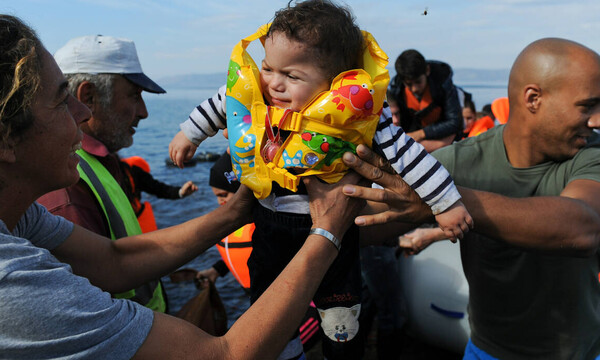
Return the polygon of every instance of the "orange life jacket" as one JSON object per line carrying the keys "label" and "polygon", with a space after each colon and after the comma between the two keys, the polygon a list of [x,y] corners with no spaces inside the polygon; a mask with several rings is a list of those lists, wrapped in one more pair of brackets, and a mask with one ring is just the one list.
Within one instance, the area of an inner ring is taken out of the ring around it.
{"label": "orange life jacket", "polygon": [[416,118],[420,121],[421,127],[426,127],[438,121],[441,114],[441,108],[433,102],[429,85],[427,85],[420,102],[415,96],[408,87],[404,87],[404,91],[406,100],[406,106],[410,109],[414,110]]}
{"label": "orange life jacket", "polygon": [[[156,221],[151,204],[147,201],[141,202],[141,198],[135,197],[131,202],[132,207],[136,215],[141,228],[142,232],[145,233],[157,230],[157,226]],[[132,157],[121,159],[122,161],[126,163],[131,167],[136,166],[148,173],[150,172],[150,166],[146,160],[139,156],[132,156]],[[135,193],[135,183],[130,171],[125,171],[131,185],[132,193]]]}
{"label": "orange life jacket", "polygon": [[249,270],[247,264],[248,259],[252,251],[252,235],[256,226],[252,223],[244,226],[234,232],[219,242],[216,246],[222,258],[232,274],[245,290],[250,288],[250,279]]}
{"label": "orange life jacket", "polygon": [[492,112],[500,124],[504,124],[507,122],[509,115],[509,103],[507,97],[501,97],[503,98],[498,98],[493,101],[491,105]]}
{"label": "orange life jacket", "polygon": [[490,116],[485,116],[481,118],[477,120],[476,120],[468,134],[468,137],[471,137],[476,136],[486,131],[491,128],[495,126],[494,122]]}

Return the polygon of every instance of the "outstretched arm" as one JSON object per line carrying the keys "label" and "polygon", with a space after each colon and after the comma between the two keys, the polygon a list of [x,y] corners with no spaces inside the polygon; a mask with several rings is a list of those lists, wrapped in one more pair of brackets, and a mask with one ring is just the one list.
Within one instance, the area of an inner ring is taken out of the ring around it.
{"label": "outstretched arm", "polygon": [[476,231],[492,238],[500,239],[517,246],[547,250],[555,250],[565,254],[580,256],[588,256],[593,254],[597,249],[600,243],[600,183],[592,180],[574,180],[568,184],[559,196],[551,196],[520,198],[511,198],[496,194],[459,187],[459,191],[463,197],[463,201],[473,216],[477,225]]}
{"label": "outstretched arm", "polygon": [[188,262],[226,236],[251,220],[251,208],[254,203],[254,199],[250,191],[245,187],[241,187],[232,200],[226,204],[203,216],[193,219],[182,224],[148,233],[128,237],[113,241],[76,225],[72,233],[65,242],[52,251],[56,257],[72,266],[74,273],[88,278],[95,285],[109,292],[116,293],[135,287],[149,280],[158,278],[165,275]]}
{"label": "outstretched arm", "polygon": [[[459,187],[463,202],[477,225],[474,231],[518,246],[558,252],[566,255],[589,256],[597,250],[600,242],[600,183],[590,180],[573,180],[562,192],[560,196],[546,197],[512,198],[496,194]],[[360,158],[348,153],[344,155],[344,162],[364,177],[383,186],[385,190],[348,185],[343,191],[348,195],[387,204],[387,210],[373,215],[362,215],[355,220],[358,225],[380,224],[391,221],[413,222],[427,220],[427,211],[414,199],[410,189],[396,175],[392,175],[382,170],[384,161],[363,145],[356,148]]]}
{"label": "outstretched arm", "polygon": [[182,131],[179,131],[174,137],[171,141],[168,148],[169,150],[169,156],[172,162],[178,167],[182,169],[184,167],[184,163],[191,160],[198,146],[190,141]]}
{"label": "outstretched arm", "polygon": [[439,241],[446,240],[450,240],[439,227],[430,228],[424,227],[420,227],[399,237],[398,242],[400,248],[404,251],[405,255],[416,255],[433,243]]}

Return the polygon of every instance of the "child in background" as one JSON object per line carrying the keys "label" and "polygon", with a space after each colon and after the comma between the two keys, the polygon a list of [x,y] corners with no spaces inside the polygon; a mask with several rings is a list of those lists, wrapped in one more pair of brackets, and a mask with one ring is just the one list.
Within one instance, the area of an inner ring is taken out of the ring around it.
{"label": "child in background", "polygon": [[[199,271],[198,276],[203,277],[214,283],[218,277],[222,277],[231,271],[235,278],[248,294],[250,290],[250,281],[247,263],[248,258],[252,250],[251,238],[254,228],[254,224],[248,224],[217,243],[216,247],[220,254],[222,259],[214,263],[210,268]],[[235,177],[231,165],[231,159],[228,153],[224,153],[215,163],[210,169],[209,184],[220,206],[224,205],[235,193],[239,187],[239,183]]]}
{"label": "child in background", "polygon": [[[315,95],[328,90],[334,77],[347,70],[361,68],[361,56],[365,46],[362,35],[349,10],[327,1],[309,0],[283,9],[277,12],[264,41],[265,55],[260,73],[260,82],[265,101],[273,106],[299,112]],[[248,263],[251,277],[251,301],[256,301],[300,248],[312,225],[309,213],[308,198],[301,185],[297,193],[282,189],[275,184],[270,195],[260,201],[253,214],[256,227],[253,237],[253,251]],[[472,224],[472,219],[460,201],[460,196],[446,170],[418,144],[404,133],[401,128],[390,126],[392,122],[388,106],[384,104],[372,145],[389,160],[392,165],[432,208],[441,227],[450,233],[452,238],[461,237]],[[358,316],[360,311],[361,280],[358,247],[358,228],[353,226],[345,235],[338,257],[325,277],[314,298],[323,322],[323,353],[327,359],[361,359],[363,351],[362,337],[358,333]],[[216,95],[199,105],[191,114],[169,146],[170,157],[178,167],[193,155],[198,145],[207,137],[226,127],[225,85]],[[300,359],[303,355],[299,339],[294,337],[281,355],[280,359]]]}

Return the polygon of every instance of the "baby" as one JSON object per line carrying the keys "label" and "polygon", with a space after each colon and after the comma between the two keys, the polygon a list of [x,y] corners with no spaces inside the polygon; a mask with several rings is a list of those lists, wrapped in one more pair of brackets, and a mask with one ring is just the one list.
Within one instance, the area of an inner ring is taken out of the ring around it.
{"label": "baby", "polygon": [[[336,76],[345,71],[362,68],[362,56],[365,50],[365,40],[348,9],[323,0],[308,0],[278,11],[264,39],[265,56],[260,72],[260,84],[263,98],[268,105],[299,112],[318,94],[328,90]],[[472,225],[472,219],[460,201],[460,196],[447,171],[417,143],[392,124],[391,114],[386,103],[383,107],[373,139],[372,147],[385,156],[394,168],[432,209],[437,221],[450,239],[460,238]],[[256,301],[300,248],[312,227],[308,205],[308,197],[301,187],[296,193],[275,186],[267,197],[260,200],[253,214],[256,227],[253,237],[253,251],[248,262],[251,280],[251,301]],[[338,257],[325,277],[313,299],[323,320],[323,352],[327,359],[360,359],[363,349],[358,330],[358,316],[360,311],[361,280],[358,247],[358,228],[352,227],[346,232]],[[181,130],[169,144],[170,157],[179,168],[193,156],[198,145],[209,136],[215,135],[218,130],[226,128],[226,86],[222,86],[217,94],[194,109],[188,120],[181,124]],[[300,340],[296,337],[287,346],[280,358],[298,358],[303,355]],[[345,328],[343,339],[338,334],[340,328]]]}

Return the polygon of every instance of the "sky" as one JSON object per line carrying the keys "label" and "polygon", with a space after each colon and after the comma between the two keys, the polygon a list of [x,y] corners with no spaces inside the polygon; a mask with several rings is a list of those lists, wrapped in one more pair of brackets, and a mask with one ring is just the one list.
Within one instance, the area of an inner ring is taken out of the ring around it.
{"label": "sky", "polygon": [[[96,34],[128,38],[135,41],[144,72],[152,78],[156,78],[193,73],[217,73],[226,70],[231,49],[242,38],[253,33],[259,26],[270,21],[277,10],[287,5],[287,1],[277,0],[72,0],[0,0],[0,12],[20,17],[37,31],[47,49],[53,53],[73,37]],[[600,0],[570,1],[542,0],[347,0],[343,3],[351,8],[360,27],[372,33],[389,57],[391,65],[404,49],[413,48],[419,50],[426,58],[448,62],[455,68],[508,69],[520,51],[529,43],[542,37],[561,37],[579,42],[600,52]]]}

